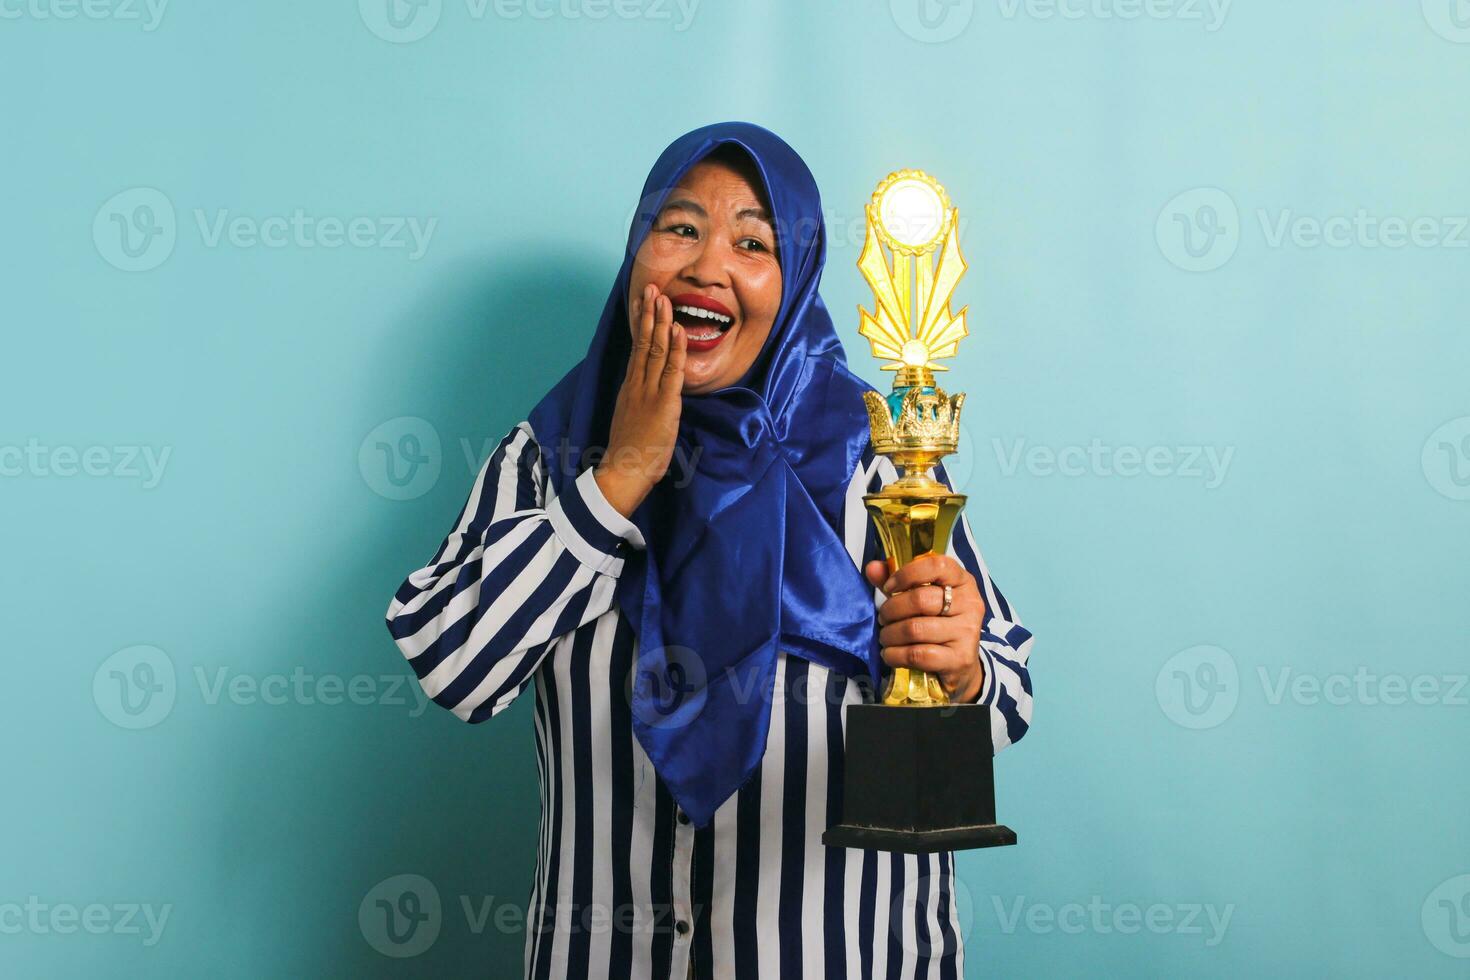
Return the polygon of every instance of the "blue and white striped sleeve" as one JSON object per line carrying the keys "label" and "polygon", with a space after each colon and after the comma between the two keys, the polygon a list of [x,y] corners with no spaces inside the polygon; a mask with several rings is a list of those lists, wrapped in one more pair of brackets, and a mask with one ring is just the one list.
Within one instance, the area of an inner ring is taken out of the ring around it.
{"label": "blue and white striped sleeve", "polygon": [[[976,702],[992,708],[992,735],[995,753],[1020,740],[1029,728],[1033,709],[1032,682],[1027,664],[1033,643],[1033,634],[1022,625],[1017,614],[993,580],[973,536],[967,515],[962,512],[960,522],[952,534],[947,553],[961,562],[980,584],[986,607],[980,642],[979,656],[985,676]],[[955,489],[941,463],[934,470],[935,477]]]}
{"label": "blue and white striped sleeve", "polygon": [[524,688],[555,640],[613,608],[615,586],[627,549],[646,547],[639,529],[615,510],[601,493],[590,468],[565,485],[561,494],[547,501],[552,489],[546,477],[544,456],[528,423],[522,422],[507,434],[479,473],[464,510],[430,562],[407,577],[392,599],[386,614],[388,629],[430,698],[466,722],[479,723],[507,707]]}

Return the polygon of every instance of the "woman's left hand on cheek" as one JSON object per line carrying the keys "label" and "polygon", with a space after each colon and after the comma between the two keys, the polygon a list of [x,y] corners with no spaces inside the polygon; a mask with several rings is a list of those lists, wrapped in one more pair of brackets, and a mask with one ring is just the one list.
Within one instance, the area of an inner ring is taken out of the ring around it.
{"label": "woman's left hand on cheek", "polygon": [[[947,555],[928,555],[912,561],[890,577],[886,563],[879,561],[870,562],[864,570],[869,582],[889,595],[878,611],[883,661],[891,666],[913,668],[936,674],[954,702],[973,702],[978,696],[985,676],[977,653],[986,610],[984,599],[973,576],[956,559]],[[945,584],[951,587],[952,600],[949,612],[941,616]]]}

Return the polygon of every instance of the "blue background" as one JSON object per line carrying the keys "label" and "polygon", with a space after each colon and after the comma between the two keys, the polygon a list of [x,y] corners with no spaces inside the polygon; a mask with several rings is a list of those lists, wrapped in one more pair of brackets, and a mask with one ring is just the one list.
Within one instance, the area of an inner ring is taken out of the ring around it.
{"label": "blue background", "polygon": [[[532,5],[445,0],[385,18],[386,1],[209,3],[77,9],[60,0],[7,0],[0,7],[5,382],[0,388],[0,592],[7,626],[0,868],[0,971],[8,975],[517,975],[535,842],[536,796],[529,701],[477,728],[416,700],[381,622],[391,592],[438,545],[487,450],[580,355],[617,266],[626,222],[649,164],[673,136],[710,120],[749,118],[782,133],[808,161],[822,187],[833,239],[824,290],[855,365],[883,381],[856,334],[862,203],[890,169],[923,166],[944,181],[961,213],[972,328],[946,384],[970,393],[959,476],[989,565],[1036,636],[1033,732],[997,761],[1001,810],[1022,846],[960,857],[970,976],[1464,975],[1470,959],[1466,552],[1470,522],[1470,344],[1465,315],[1470,264],[1470,11],[1449,0],[1194,3],[1119,0],[769,3]],[[438,939],[416,957],[388,958],[373,946],[373,889],[401,873],[423,876],[441,898]],[[295,214],[362,222],[358,244],[333,247],[330,225],[272,247],[249,233]],[[117,907],[140,903],[171,910],[156,943]],[[95,905],[99,936],[49,915]],[[435,221],[421,255],[392,225]],[[1393,223],[1419,220],[1419,242],[1390,247]],[[511,922],[477,928],[461,901]],[[1310,231],[1343,216],[1332,245]],[[150,479],[142,447],[167,464]]]}

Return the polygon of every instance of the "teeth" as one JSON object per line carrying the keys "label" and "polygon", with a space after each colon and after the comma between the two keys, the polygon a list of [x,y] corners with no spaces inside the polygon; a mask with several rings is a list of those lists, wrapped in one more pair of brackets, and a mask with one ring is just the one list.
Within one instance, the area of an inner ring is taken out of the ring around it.
{"label": "teeth", "polygon": [[732,318],[701,308],[685,305],[681,305],[674,308],[676,312],[681,312],[688,315],[711,320],[716,323],[723,325],[727,325],[732,322]]}

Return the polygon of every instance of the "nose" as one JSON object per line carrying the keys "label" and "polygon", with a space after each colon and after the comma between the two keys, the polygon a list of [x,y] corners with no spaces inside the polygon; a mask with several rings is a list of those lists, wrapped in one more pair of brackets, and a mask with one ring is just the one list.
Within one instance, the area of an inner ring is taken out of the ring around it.
{"label": "nose", "polygon": [[698,287],[730,286],[729,270],[724,258],[727,247],[716,238],[712,237],[706,239],[697,253],[680,272],[680,277]]}

